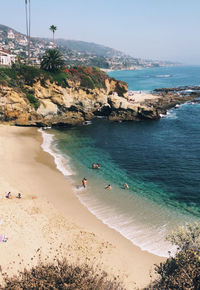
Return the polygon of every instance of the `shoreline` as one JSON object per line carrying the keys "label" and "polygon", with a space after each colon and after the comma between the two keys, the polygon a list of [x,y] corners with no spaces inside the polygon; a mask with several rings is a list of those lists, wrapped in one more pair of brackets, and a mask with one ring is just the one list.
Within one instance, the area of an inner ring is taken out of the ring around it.
{"label": "shoreline", "polygon": [[[42,141],[42,137],[36,128],[26,128],[20,127],[0,126],[1,136],[1,149],[0,154],[2,158],[1,167],[1,177],[2,183],[1,188],[1,192],[9,191],[22,192],[23,198],[20,200],[6,200],[4,196],[6,194],[1,195],[4,206],[4,211],[6,211],[6,203],[10,206],[17,203],[17,207],[14,206],[12,213],[13,216],[9,219],[10,223],[10,234],[18,238],[28,234],[26,232],[22,234],[19,230],[13,233],[13,229],[16,227],[18,206],[23,207],[27,201],[29,204],[36,203],[32,208],[37,208],[36,213],[27,215],[30,220],[27,226],[31,226],[30,221],[37,216],[37,210],[45,216],[46,218],[55,212],[64,225],[61,230],[61,226],[58,222],[55,227],[55,231],[57,234],[57,239],[62,241],[68,238],[68,251],[74,258],[81,257],[82,262],[89,256],[90,259],[96,259],[97,263],[103,265],[103,269],[110,273],[118,275],[120,273],[123,277],[124,282],[127,289],[133,289],[134,281],[137,287],[145,287],[150,281],[149,270],[154,268],[154,264],[164,261],[164,258],[159,257],[144,251],[130,242],[119,233],[105,225],[84,207],[73,192],[71,186],[64,176],[57,169],[53,158],[50,154],[43,151],[41,147]],[[4,265],[9,264],[8,251],[12,253],[12,247],[22,255],[28,251],[33,252],[38,246],[39,241],[35,244],[26,244],[22,247],[17,245],[14,239],[11,244],[10,239],[4,245],[6,249],[0,248],[0,253],[5,260]],[[43,247],[47,250],[50,244],[49,238],[52,234],[45,231],[45,237],[44,239],[43,227],[41,240],[45,239],[45,243]],[[74,252],[74,244],[72,236],[75,231],[77,250]],[[35,237],[35,233],[29,230],[29,235]],[[34,226],[38,230],[41,228],[40,223]],[[3,223],[0,227],[6,229],[6,224]],[[31,261],[24,258],[26,264]],[[80,248],[84,255],[79,255]],[[56,221],[51,216],[51,222]],[[35,199],[31,199],[30,196],[35,196]],[[54,241],[58,246],[58,241]],[[26,212],[30,211],[26,208]],[[65,224],[67,224],[67,230]]]}

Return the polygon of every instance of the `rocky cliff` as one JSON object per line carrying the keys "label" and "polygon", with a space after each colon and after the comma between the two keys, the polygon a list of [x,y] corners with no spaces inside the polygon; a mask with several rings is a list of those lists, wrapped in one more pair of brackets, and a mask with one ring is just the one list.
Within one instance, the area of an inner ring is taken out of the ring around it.
{"label": "rocky cliff", "polygon": [[92,119],[98,116],[104,116],[113,121],[128,121],[146,119],[159,119],[161,113],[164,114],[170,108],[185,101],[195,99],[196,96],[186,94],[186,95],[181,94],[177,91],[164,89],[152,95],[144,95],[142,99],[141,96],[134,95],[134,100],[131,100],[128,91],[128,85],[124,82],[109,78],[106,74],[95,68],[79,67],[69,70],[67,69],[59,75],[47,75],[40,70],[29,67],[22,67],[12,69],[0,70],[0,121],[17,125],[36,126],[75,125]]}
{"label": "rocky cliff", "polygon": [[10,85],[5,81],[0,81],[0,120],[9,122],[16,125],[24,125],[37,126],[72,125],[79,124],[92,119],[98,116],[106,116],[111,120],[115,121],[124,120],[137,120],[143,118],[158,118],[157,112],[145,105],[138,107],[138,105],[133,104],[128,101],[128,86],[126,83],[110,78],[105,74],[100,87],[89,88],[81,85],[81,80],[75,77],[66,79],[64,87],[51,79],[43,79],[39,78],[38,80],[26,82],[23,86]]}

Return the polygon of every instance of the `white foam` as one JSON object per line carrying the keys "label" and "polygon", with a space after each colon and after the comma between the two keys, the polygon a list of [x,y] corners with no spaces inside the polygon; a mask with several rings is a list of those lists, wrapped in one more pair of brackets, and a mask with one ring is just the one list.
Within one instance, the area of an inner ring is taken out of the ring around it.
{"label": "white foam", "polygon": [[168,231],[166,223],[161,226],[155,226],[157,225],[147,223],[147,224],[141,222],[140,218],[136,212],[130,216],[126,213],[121,211],[119,207],[113,207],[110,203],[110,205],[101,201],[93,194],[89,194],[88,191],[83,194],[85,195],[79,194],[76,190],[76,194],[82,204],[88,208],[90,212],[94,215],[106,225],[120,233],[129,240],[135,245],[141,248],[141,249],[162,257],[168,257],[169,255],[168,251],[170,250],[173,255],[177,249],[165,240],[166,235]]}
{"label": "white foam", "polygon": [[161,78],[167,78],[172,76],[170,75],[156,75],[156,77]]}
{"label": "white foam", "polygon": [[43,132],[45,131],[41,128],[37,130],[42,134],[43,140],[43,142],[41,146],[44,151],[49,153],[54,159],[54,161],[58,170],[65,176],[69,176],[73,174],[73,173],[67,165],[67,159],[66,161],[67,155],[65,159],[61,154],[59,154],[55,147],[53,148],[54,135],[49,133]]}
{"label": "white foam", "polygon": [[178,118],[176,114],[176,113],[175,109],[172,109],[168,110],[166,114],[160,114],[161,119],[162,118],[173,119],[173,120]]}

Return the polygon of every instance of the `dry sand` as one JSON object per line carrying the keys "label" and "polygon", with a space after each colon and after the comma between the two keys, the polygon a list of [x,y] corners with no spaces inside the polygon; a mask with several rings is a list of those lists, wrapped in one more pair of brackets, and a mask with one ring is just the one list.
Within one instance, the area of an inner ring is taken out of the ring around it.
{"label": "dry sand", "polygon": [[155,101],[155,100],[160,98],[160,96],[156,95],[155,95],[148,93],[140,92],[142,93],[137,92],[133,92],[133,95],[128,97],[129,100],[135,100],[131,102],[134,104],[138,104],[138,103],[140,104],[145,102],[146,101]]}
{"label": "dry sand", "polygon": [[[8,241],[0,243],[1,268],[9,274],[14,274],[17,270],[34,265],[40,261],[50,261],[55,257],[65,256],[69,260],[73,262],[78,260],[80,264],[86,262],[99,265],[111,275],[120,275],[124,282],[127,289],[141,288],[149,283],[150,279],[149,272],[154,268],[154,264],[163,261],[163,259],[144,251],[137,247],[117,232],[109,228],[94,216],[82,205],[74,194],[69,182],[56,168],[52,157],[41,149],[42,137],[36,128],[26,128],[6,126],[0,125],[0,132],[0,235],[4,234],[8,237]],[[13,198],[9,199],[5,198],[7,191],[11,191]],[[19,191],[22,193],[23,199],[18,199],[15,197]]]}

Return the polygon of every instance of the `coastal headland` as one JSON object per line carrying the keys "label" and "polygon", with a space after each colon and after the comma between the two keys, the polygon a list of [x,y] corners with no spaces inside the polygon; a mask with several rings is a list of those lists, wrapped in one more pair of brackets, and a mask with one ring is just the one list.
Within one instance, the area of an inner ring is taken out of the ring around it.
{"label": "coastal headland", "polygon": [[[36,128],[26,128],[0,125],[0,149],[1,162],[0,166],[1,172],[0,181],[0,222],[0,234],[5,235],[8,239],[6,243],[1,243],[0,251],[2,271],[10,275],[16,274],[17,270],[27,269],[41,261],[47,263],[56,258],[66,257],[69,262],[76,263],[88,263],[92,265],[96,265],[111,275],[119,276],[127,289],[146,286],[150,281],[149,271],[153,272],[154,264],[162,261],[165,259],[141,250],[117,232],[109,228],[94,216],[80,203],[67,179],[56,169],[53,158],[41,149],[42,137]],[[7,191],[11,191],[12,199],[5,198]],[[21,199],[15,198],[19,192],[23,195]]]}
{"label": "coastal headland", "polygon": [[14,125],[29,126],[54,126],[77,125],[93,119],[99,116],[105,117],[111,121],[137,121],[147,119],[159,119],[162,114],[166,114],[167,110],[177,105],[197,98],[199,94],[185,93],[183,88],[181,92],[177,89],[169,89],[155,90],[152,94],[129,92],[127,83],[108,77],[108,75],[97,68],[81,67],[66,69],[62,72],[57,74],[48,74],[41,70],[36,68],[27,68],[26,66],[19,69],[17,67],[9,70],[4,70],[1,74],[3,75],[2,80],[0,75],[0,121],[7,122]]}

